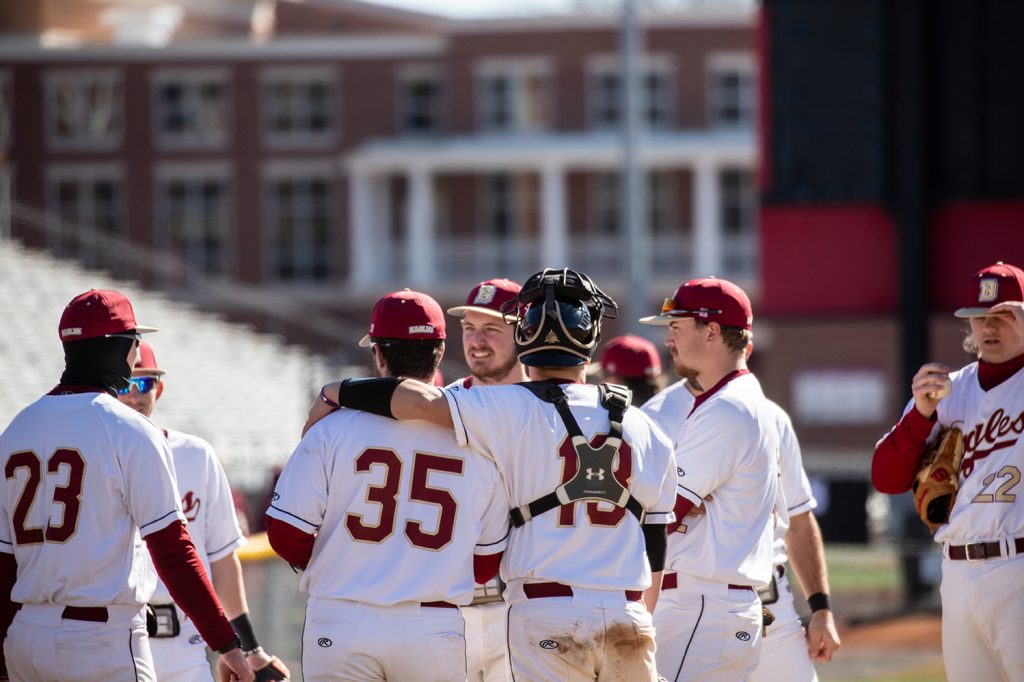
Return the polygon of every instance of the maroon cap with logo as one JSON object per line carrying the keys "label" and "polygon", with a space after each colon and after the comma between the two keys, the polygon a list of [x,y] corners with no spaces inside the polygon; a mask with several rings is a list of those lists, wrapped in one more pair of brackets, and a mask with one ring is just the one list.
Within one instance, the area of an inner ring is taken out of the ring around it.
{"label": "maroon cap with logo", "polygon": [[491,315],[500,316],[502,307],[507,302],[516,298],[521,288],[520,284],[507,279],[497,278],[481,282],[472,289],[467,297],[465,305],[453,307],[447,310],[448,314],[461,318],[469,311],[479,312]]}
{"label": "maroon cap with logo", "polygon": [[628,378],[644,378],[654,376],[661,372],[661,359],[655,346],[650,341],[635,335],[624,335],[615,337],[607,342],[604,346],[600,360],[600,368],[605,374]]}
{"label": "maroon cap with logo", "polygon": [[371,337],[397,339],[424,340],[445,339],[445,320],[439,304],[431,297],[423,293],[405,289],[401,291],[389,293],[377,301],[372,310],[369,333],[360,340],[359,345],[368,348],[371,344]]}
{"label": "maroon cap with logo", "polygon": [[94,338],[131,331],[141,333],[156,332],[157,328],[139,325],[136,321],[131,303],[124,295],[115,291],[93,289],[73,298],[63,311],[59,324],[59,335],[62,342],[69,342]]}
{"label": "maroon cap with logo", "polygon": [[665,299],[660,315],[641,318],[640,322],[645,324],[666,325],[675,319],[690,317],[707,321],[714,321],[724,326],[737,327],[748,330],[752,328],[752,308],[748,296],[740,287],[730,281],[713,277],[688,280],[679,287],[672,298]]}
{"label": "maroon cap with logo", "polygon": [[1015,266],[998,262],[975,273],[970,279],[965,299],[967,306],[959,309],[954,313],[956,317],[967,318],[987,315],[990,308],[999,303],[1011,301],[1024,301],[1024,271]]}
{"label": "maroon cap with logo", "polygon": [[140,341],[138,349],[138,357],[133,370],[133,374],[159,376],[166,374],[164,370],[160,369],[157,363],[153,349],[146,341]]}

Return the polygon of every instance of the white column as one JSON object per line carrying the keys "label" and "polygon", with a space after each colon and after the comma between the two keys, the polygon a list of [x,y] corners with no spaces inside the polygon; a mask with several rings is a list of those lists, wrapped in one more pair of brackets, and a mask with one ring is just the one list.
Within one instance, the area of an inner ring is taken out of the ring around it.
{"label": "white column", "polygon": [[410,284],[421,287],[434,284],[436,271],[434,241],[435,211],[432,187],[432,175],[428,169],[423,167],[415,167],[410,170],[408,176],[408,196],[406,208],[406,230],[405,249],[406,269]]}
{"label": "white column", "polygon": [[541,168],[541,244],[540,255],[543,260],[538,266],[542,267],[564,267],[568,265],[568,235],[566,213],[565,170],[561,165],[548,162]]}
{"label": "white column", "polygon": [[374,283],[375,273],[378,271],[374,240],[373,199],[373,180],[367,171],[357,166],[351,166],[349,173],[349,195],[348,199],[349,231],[349,275],[351,287],[358,289],[370,289]]}
{"label": "white column", "polygon": [[722,238],[720,220],[720,196],[717,165],[708,160],[702,159],[694,167],[694,199],[693,242],[692,246],[693,258],[693,273],[695,277],[722,276]]}

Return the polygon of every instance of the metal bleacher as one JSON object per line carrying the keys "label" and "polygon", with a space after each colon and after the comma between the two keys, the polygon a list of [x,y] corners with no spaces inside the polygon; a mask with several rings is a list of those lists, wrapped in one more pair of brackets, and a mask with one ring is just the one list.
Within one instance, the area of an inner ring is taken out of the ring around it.
{"label": "metal bleacher", "polygon": [[273,467],[283,465],[297,442],[307,409],[322,382],[331,376],[326,360],[302,348],[287,344],[278,337],[264,334],[154,292],[114,278],[103,272],[86,270],[71,261],[56,259],[44,252],[30,250],[11,241],[0,240],[0,431],[25,406],[56,384],[63,368],[63,353],[56,328],[64,305],[77,294],[92,288],[120,290],[132,300],[139,322],[162,329],[149,337],[161,367],[167,370],[165,391],[152,416],[158,425],[198,435],[213,444],[234,486],[253,492],[267,489]]}

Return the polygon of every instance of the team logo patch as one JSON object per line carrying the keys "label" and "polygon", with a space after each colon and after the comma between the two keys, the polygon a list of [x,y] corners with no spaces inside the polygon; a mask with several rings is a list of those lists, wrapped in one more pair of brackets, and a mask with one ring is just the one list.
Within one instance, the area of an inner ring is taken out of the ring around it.
{"label": "team logo patch", "polygon": [[745,642],[751,640],[751,635],[744,631],[739,631],[735,633],[735,637],[740,640]]}
{"label": "team logo patch", "polygon": [[545,639],[539,642],[540,648],[548,650],[553,650],[558,649],[559,646],[558,643],[552,640]]}
{"label": "team logo patch", "polygon": [[408,334],[432,334],[434,331],[434,325],[411,325],[408,329]]}
{"label": "team logo patch", "polygon": [[194,491],[189,491],[182,497],[182,506],[184,515],[188,521],[193,522],[197,519],[201,505],[201,499],[194,495]]}
{"label": "team logo patch", "polygon": [[195,634],[190,637],[188,641],[189,645],[197,645],[203,641],[202,636],[198,634]]}
{"label": "team logo patch", "polygon": [[331,639],[324,637],[317,639],[317,644],[322,648],[326,648],[330,647],[334,644]]}
{"label": "team logo patch", "polygon": [[998,296],[999,280],[994,278],[984,278],[979,281],[979,288],[978,301],[979,303],[995,301]]}
{"label": "team logo patch", "polygon": [[494,299],[496,292],[496,287],[492,285],[488,285],[481,285],[473,301],[474,306],[480,304],[485,305],[490,304]]}
{"label": "team logo patch", "polygon": [[78,336],[82,335],[82,327],[75,327],[73,328],[65,328],[61,330],[61,334],[62,338],[70,336]]}

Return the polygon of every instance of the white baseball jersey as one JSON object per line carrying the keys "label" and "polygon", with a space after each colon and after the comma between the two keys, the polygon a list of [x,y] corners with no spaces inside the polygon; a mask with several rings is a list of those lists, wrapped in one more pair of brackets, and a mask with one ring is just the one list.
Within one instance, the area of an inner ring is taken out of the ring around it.
{"label": "white baseball jersey", "polygon": [[788,559],[785,538],[790,525],[790,517],[814,510],[817,505],[811,486],[803,466],[801,449],[789,415],[773,401],[767,399],[768,411],[774,413],[780,438],[779,456],[778,460],[780,481],[779,500],[777,504],[774,543],[774,564],[779,565],[784,564]]}
{"label": "white baseball jersey", "polygon": [[10,596],[13,601],[28,604],[58,604],[74,606],[128,605],[140,606],[149,600],[155,586],[153,574],[146,570],[148,551],[140,539],[179,520],[184,522],[169,447],[161,431],[148,419],[104,393],[43,396],[18,414],[0,437],[0,461],[4,466],[4,478],[0,485],[0,551],[15,554],[19,576]]}
{"label": "white baseball jersey", "polygon": [[[228,481],[211,445],[201,438],[173,430],[165,430],[167,441],[171,449],[178,489],[181,495],[182,510],[188,522],[188,531],[208,574],[210,570],[210,564],[226,556],[246,543],[238,522]],[[163,582],[157,579],[157,588],[150,602],[158,604],[171,604],[172,599]]]}
{"label": "white baseball jersey", "polygon": [[696,505],[706,504],[706,515],[687,519],[669,539],[666,569],[722,583],[754,586],[759,589],[768,585],[771,576],[774,529],[773,511],[777,501],[779,438],[774,416],[769,410],[757,379],[751,373],[741,372],[716,390],[704,393],[688,412],[673,410],[686,402],[688,392],[681,382],[655,396],[643,409],[670,435],[674,445],[679,476],[678,494]]}
{"label": "white baseball jersey", "polygon": [[[989,391],[982,390],[977,377],[978,365],[975,361],[950,375],[952,382],[952,392],[938,403],[936,426],[931,437],[940,429],[955,425],[964,433],[964,454],[960,475],[960,486],[948,524],[940,526],[934,537],[937,542],[958,545],[977,542],[1024,537],[1024,488],[1021,484],[1024,460],[1024,371],[1020,371]],[[906,409],[913,409],[912,399]]]}
{"label": "white baseball jersey", "polygon": [[382,606],[406,602],[447,601],[456,604],[469,604],[475,587],[472,556],[503,552],[507,539],[509,505],[495,465],[471,450],[457,447],[449,430],[421,422],[401,422],[355,410],[341,410],[322,419],[307,432],[287,463],[278,481],[268,515],[310,534],[317,533],[310,561],[300,580],[300,588],[312,597],[351,600]]}
{"label": "white baseball jersey", "polygon": [[[603,590],[643,590],[651,585],[651,575],[642,528],[627,510],[607,503],[581,502],[549,510],[511,532],[508,550],[502,560],[501,575],[506,582],[520,580],[561,582],[576,587]],[[478,386],[468,390],[456,386],[445,389],[459,445],[468,445],[494,460],[502,472],[511,504],[518,508],[554,491],[558,485],[571,479],[579,463],[556,406],[541,400],[521,385]],[[615,474],[647,512],[647,523],[668,523],[672,520],[676,482],[671,444],[639,410],[630,407],[623,416],[623,442],[617,458]],[[607,409],[600,404],[598,386],[570,384],[564,386],[570,408],[586,438],[596,447],[602,443],[610,427]],[[608,475],[613,472],[592,472],[596,475]]]}

